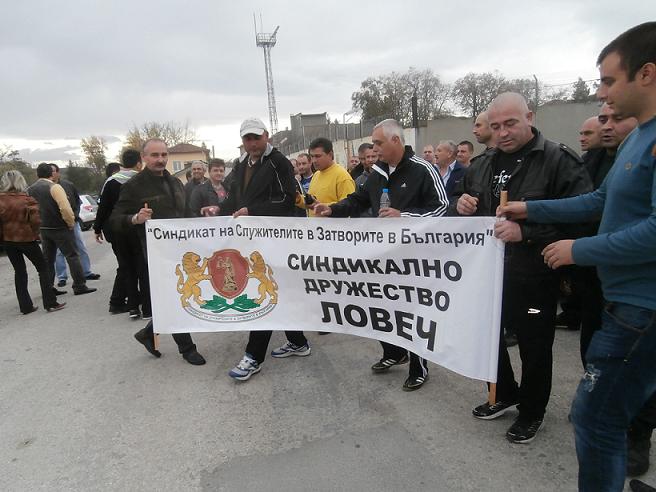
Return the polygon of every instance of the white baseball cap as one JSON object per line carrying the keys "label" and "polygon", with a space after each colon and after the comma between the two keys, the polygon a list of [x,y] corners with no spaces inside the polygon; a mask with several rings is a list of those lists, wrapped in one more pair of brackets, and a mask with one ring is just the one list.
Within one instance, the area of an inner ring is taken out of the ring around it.
{"label": "white baseball cap", "polygon": [[247,119],[242,122],[240,129],[240,136],[243,137],[248,134],[262,135],[267,129],[264,123],[258,118],[253,117]]}

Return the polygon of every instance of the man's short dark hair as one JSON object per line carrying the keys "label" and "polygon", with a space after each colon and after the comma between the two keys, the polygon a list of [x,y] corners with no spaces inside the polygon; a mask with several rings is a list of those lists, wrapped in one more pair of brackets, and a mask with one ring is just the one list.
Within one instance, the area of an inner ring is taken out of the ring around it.
{"label": "man's short dark hair", "polygon": [[123,167],[128,168],[133,168],[137,166],[141,160],[141,156],[140,152],[134,149],[126,149],[121,155],[121,162]]}
{"label": "man's short dark hair", "polygon": [[641,67],[648,63],[656,63],[656,22],[651,21],[641,24],[626,31],[620,35],[603,48],[598,57],[596,65],[600,65],[605,58],[615,51],[620,57],[620,65],[627,73],[629,81],[633,81],[637,73]]}
{"label": "man's short dark hair", "polygon": [[117,172],[120,171],[120,164],[115,162],[111,162],[113,163],[108,163],[105,169],[105,173],[107,178],[108,178]]}
{"label": "man's short dark hair", "polygon": [[333,146],[332,142],[328,139],[323,137],[318,137],[311,141],[309,148],[310,151],[317,148],[321,148],[325,153],[333,152]]}
{"label": "man's short dark hair", "polygon": [[209,160],[208,170],[214,169],[212,168],[216,167],[223,167],[225,170],[225,161],[219,158],[213,158]]}
{"label": "man's short dark hair", "polygon": [[52,177],[53,173],[53,168],[50,164],[46,163],[43,163],[39,164],[36,171],[37,173],[37,177],[40,178],[48,178]]}
{"label": "man's short dark hair", "polygon": [[363,153],[367,150],[373,149],[373,144],[365,142],[366,143],[362,143],[358,148],[358,154]]}
{"label": "man's short dark hair", "polygon": [[148,144],[152,142],[160,142],[168,146],[166,143],[166,141],[160,138],[150,138],[143,142],[141,150],[142,153],[146,151],[145,150]]}
{"label": "man's short dark hair", "polygon": [[57,164],[53,163],[48,163],[52,168],[53,166],[54,171],[55,171],[59,172],[60,170],[59,166]]}
{"label": "man's short dark hair", "polygon": [[311,158],[309,154],[304,152],[297,154],[297,159],[302,157],[306,158],[310,163],[311,159]]}
{"label": "man's short dark hair", "polygon": [[473,152],[474,150],[474,146],[472,142],[467,140],[464,140],[458,143],[458,146],[465,145],[467,146],[470,152]]}

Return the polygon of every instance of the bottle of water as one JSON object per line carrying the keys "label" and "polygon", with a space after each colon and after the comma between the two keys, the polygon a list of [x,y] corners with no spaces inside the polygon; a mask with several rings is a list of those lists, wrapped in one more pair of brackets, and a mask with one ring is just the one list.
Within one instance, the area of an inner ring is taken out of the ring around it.
{"label": "bottle of water", "polygon": [[391,204],[388,192],[388,188],[384,188],[381,195],[380,200],[380,209],[390,207],[390,203]]}

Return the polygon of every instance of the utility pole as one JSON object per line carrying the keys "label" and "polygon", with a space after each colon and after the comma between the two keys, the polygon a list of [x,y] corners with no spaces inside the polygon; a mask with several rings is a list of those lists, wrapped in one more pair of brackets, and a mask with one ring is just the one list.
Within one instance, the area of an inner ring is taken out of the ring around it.
{"label": "utility pole", "polygon": [[[258,34],[255,14],[253,14],[256,37],[256,46],[263,48],[264,55],[265,69],[267,88],[269,117],[271,136],[278,132],[278,123],[274,87],[272,71],[271,56],[271,49],[276,45],[276,35],[279,29],[278,25],[272,34],[260,32]],[[262,20],[260,28],[262,29]]]}

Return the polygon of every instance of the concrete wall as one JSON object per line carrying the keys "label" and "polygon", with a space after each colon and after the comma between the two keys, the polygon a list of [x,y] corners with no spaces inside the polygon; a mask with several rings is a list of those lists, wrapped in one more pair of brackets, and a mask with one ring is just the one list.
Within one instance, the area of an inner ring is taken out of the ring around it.
{"label": "concrete wall", "polygon": [[[557,142],[566,144],[577,152],[581,152],[578,141],[578,134],[580,127],[584,120],[599,113],[599,105],[595,102],[588,103],[563,103],[541,106],[535,116],[534,125],[549,139]],[[437,120],[429,121],[427,126],[417,129],[417,146],[414,150],[421,155],[424,145],[429,144],[435,145],[441,140],[451,139],[457,143],[463,140],[469,140],[475,144],[475,155],[483,150],[483,146],[477,143],[472,133],[473,120],[469,118],[451,117]]]}

